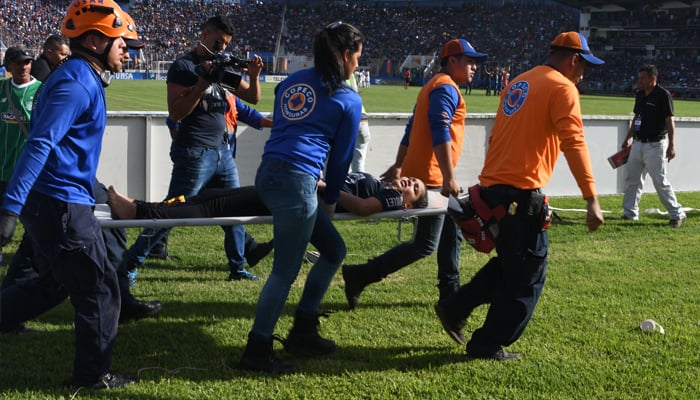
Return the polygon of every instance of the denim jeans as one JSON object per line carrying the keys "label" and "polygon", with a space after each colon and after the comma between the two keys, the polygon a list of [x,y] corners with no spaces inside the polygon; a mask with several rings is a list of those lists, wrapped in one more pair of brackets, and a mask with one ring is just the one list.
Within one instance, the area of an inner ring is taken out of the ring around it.
{"label": "denim jeans", "polygon": [[638,218],[639,210],[638,205],[643,192],[643,184],[647,173],[650,176],[660,201],[669,213],[669,218],[673,220],[687,218],[676,198],[674,191],[667,177],[667,171],[666,150],[668,146],[668,139],[663,139],[657,142],[643,143],[637,140],[633,140],[632,146],[626,167],[627,173],[625,180],[625,187],[623,201],[623,211],[625,216],[634,219]]}
{"label": "denim jeans", "polygon": [[418,217],[415,234],[412,241],[399,244],[383,254],[368,261],[367,265],[377,281],[402,268],[415,262],[422,258],[429,256],[437,250],[438,272],[438,287],[447,287],[453,283],[459,284],[460,280],[459,267],[460,249],[462,238],[457,226],[451,218],[445,219],[445,214],[439,215]]}
{"label": "denim jeans", "polygon": [[[170,154],[173,165],[171,180],[167,197],[171,198],[179,195],[194,196],[206,187],[233,188],[240,186],[237,168],[228,145],[223,142],[218,149],[198,147],[184,147],[173,143]],[[145,228],[127,252],[126,262],[129,267],[142,265],[153,246],[169,232],[170,228]],[[245,263],[244,250],[246,239],[245,229],[242,224],[232,226],[221,226],[225,234],[224,241],[224,247],[229,266],[233,269],[242,268]],[[253,240],[248,235],[247,240]]]}
{"label": "denim jeans", "polygon": [[259,167],[256,178],[256,189],[261,199],[273,216],[274,256],[272,270],[262,290],[257,304],[255,320],[251,332],[259,337],[270,338],[274,332],[276,324],[283,310],[292,284],[298,276],[308,244],[311,243],[319,250],[320,256],[309,272],[297,310],[309,314],[317,313],[321,302],[335,273],[340,266],[346,254],[345,243],[327,215],[322,211],[318,211],[317,188],[317,178],[310,175],[283,161],[264,159]]}

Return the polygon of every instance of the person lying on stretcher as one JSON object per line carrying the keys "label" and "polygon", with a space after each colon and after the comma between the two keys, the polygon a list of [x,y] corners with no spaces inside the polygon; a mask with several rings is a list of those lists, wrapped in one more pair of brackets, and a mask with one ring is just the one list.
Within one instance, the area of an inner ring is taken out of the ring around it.
{"label": "person lying on stretcher", "polygon": [[[108,202],[114,219],[173,219],[271,215],[259,199],[254,186],[220,189],[204,189],[198,195],[188,198],[180,196],[157,203],[151,203],[132,199],[118,192],[111,185],[108,190]],[[425,184],[418,178],[402,177],[390,182],[381,181],[368,173],[349,173],[339,197],[336,212],[350,212],[360,216],[365,216],[384,211],[428,207],[428,198]],[[325,188],[325,182],[320,180],[318,186],[320,192]]]}

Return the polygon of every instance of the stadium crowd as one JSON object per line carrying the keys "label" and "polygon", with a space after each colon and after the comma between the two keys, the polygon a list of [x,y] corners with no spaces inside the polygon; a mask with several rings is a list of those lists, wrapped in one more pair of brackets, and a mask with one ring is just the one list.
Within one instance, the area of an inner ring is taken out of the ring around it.
{"label": "stadium crowd", "polygon": [[[148,44],[146,58],[153,61],[169,61],[193,46],[199,31],[198,24],[208,16],[219,13],[233,15],[238,22],[230,51],[235,54],[243,55],[250,51],[271,53],[275,51],[279,34],[280,54],[310,55],[313,33],[309,28],[340,20],[351,22],[363,31],[367,38],[363,54],[363,65],[369,65],[372,75],[401,79],[400,65],[408,55],[433,55],[442,43],[454,37],[467,37],[491,56],[491,68],[509,68],[511,78],[545,60],[547,44],[560,31],[577,30],[579,19],[577,10],[552,2],[544,2],[536,7],[522,2],[493,2],[500,5],[483,5],[487,2],[466,2],[458,6],[428,7],[407,2],[357,2],[310,4],[304,2],[256,1],[238,3],[211,0],[174,1],[134,0],[124,5],[137,21],[150,21],[138,30]],[[698,30],[686,29],[646,40],[664,42],[666,46],[650,55],[636,48],[619,45],[632,40],[645,41],[643,37],[629,37],[624,34],[609,34],[606,39],[590,38],[591,46],[608,62],[603,67],[590,72],[580,87],[583,91],[631,93],[637,66],[646,63],[656,63],[664,74],[659,78],[666,87],[700,88],[697,52],[671,50],[674,43],[681,47],[685,44],[697,42]],[[45,38],[59,28],[65,1],[26,2],[19,0],[4,0],[0,13],[0,39],[8,46],[22,44],[38,53]],[[640,23],[673,23],[680,20],[687,21],[688,9],[678,9],[658,17],[650,10],[611,14],[593,13],[592,24],[612,23],[622,25]],[[482,86],[486,78],[479,70],[475,87]]]}

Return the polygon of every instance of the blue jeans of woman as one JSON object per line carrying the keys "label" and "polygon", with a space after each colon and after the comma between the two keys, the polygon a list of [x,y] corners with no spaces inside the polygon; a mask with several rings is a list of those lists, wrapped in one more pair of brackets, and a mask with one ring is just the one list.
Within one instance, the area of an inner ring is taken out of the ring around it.
{"label": "blue jeans of woman", "polygon": [[[237,168],[228,145],[223,142],[218,148],[190,147],[180,146],[173,143],[170,154],[173,162],[173,169],[167,198],[183,195],[187,197],[196,195],[204,188],[234,188],[240,186]],[[163,229],[145,228],[127,253],[126,261],[128,266],[137,266],[143,264],[153,246],[168,233],[170,229]],[[225,233],[224,246],[229,266],[234,267],[241,267],[245,264],[244,249],[246,238],[245,229],[243,225],[221,226]]]}
{"label": "blue jeans of woman", "polygon": [[322,211],[318,211],[317,186],[317,178],[301,171],[289,163],[271,159],[264,159],[259,167],[256,178],[256,189],[260,198],[273,215],[274,257],[272,270],[262,290],[257,306],[255,319],[251,333],[262,338],[270,338],[274,332],[276,324],[283,310],[292,284],[298,276],[308,244],[313,244],[321,255],[309,272],[297,311],[309,314],[317,313],[322,299],[346,254],[345,243],[327,215]]}

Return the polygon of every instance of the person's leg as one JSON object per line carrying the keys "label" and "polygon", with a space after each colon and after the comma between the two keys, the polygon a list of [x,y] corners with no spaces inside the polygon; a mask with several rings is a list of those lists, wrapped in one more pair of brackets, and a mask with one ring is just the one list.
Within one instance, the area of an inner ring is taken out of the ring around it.
{"label": "person's leg", "polygon": [[260,197],[273,214],[273,237],[285,239],[274,241],[274,257],[272,270],[262,290],[257,304],[255,320],[251,332],[260,337],[271,337],[287,298],[291,285],[297,277],[316,219],[317,207],[316,180],[311,176],[298,170],[283,162],[264,160],[259,169],[256,179],[256,188]]}
{"label": "person's leg", "polygon": [[[224,233],[224,246],[230,272],[227,280],[258,280],[257,276],[249,272],[245,268],[246,260],[245,256],[246,234],[244,225],[221,226]],[[217,165],[216,178],[208,184],[208,187],[231,188],[236,188],[240,187],[238,172],[236,164],[227,145],[222,145],[219,149],[219,159]]]}
{"label": "person's leg", "polygon": [[55,260],[53,270],[58,281],[65,286],[75,311],[76,347],[73,376],[74,383],[81,385],[89,385],[95,383],[111,369],[112,352],[116,337],[120,310],[121,298],[116,271],[107,258],[106,251],[100,230],[99,223],[92,214],[90,207],[70,204],[72,218],[68,223],[74,228],[90,232],[83,238],[72,238],[82,245],[77,249],[63,249]]}
{"label": "person's leg", "polygon": [[643,191],[644,177],[644,169],[645,167],[642,155],[642,148],[644,144],[634,141],[625,167],[626,169],[625,186],[622,204],[623,208],[623,218],[636,220],[639,216],[639,212],[638,205]]}
{"label": "person's leg", "polygon": [[299,311],[310,314],[318,313],[321,301],[338,269],[346,256],[347,250],[344,240],[337,230],[328,216],[323,212],[319,210],[315,223],[310,242],[319,251],[319,258],[314,264],[309,272],[298,307]]}
{"label": "person's leg", "polygon": [[273,215],[273,236],[286,238],[274,241],[275,253],[272,271],[263,288],[257,304],[254,323],[249,335],[245,350],[238,365],[239,369],[272,373],[284,373],[292,371],[293,367],[280,361],[274,354],[272,343],[274,330],[286,302],[290,288],[297,276],[315,224],[317,209],[316,179],[284,162],[272,160],[263,160],[256,175],[256,188],[261,198]]}
{"label": "person's leg", "polygon": [[364,120],[360,122],[357,138],[350,169],[351,172],[365,172],[365,162],[366,156],[369,146],[371,136],[368,121]]}
{"label": "person's leg", "polygon": [[17,250],[11,259],[5,276],[0,285],[0,289],[3,289],[25,280],[31,280],[37,277],[38,275],[34,267],[32,259],[33,255],[33,250],[30,238],[25,229],[25,232],[19,245]]}
{"label": "person's leg", "polygon": [[460,281],[459,265],[462,237],[456,224],[452,219],[443,215],[443,224],[437,251],[438,273],[438,285],[440,298],[451,296],[459,289]]}
{"label": "person's leg", "polygon": [[350,309],[354,309],[359,301],[359,297],[365,287],[372,283],[381,281],[386,276],[424,257],[431,255],[437,248],[443,224],[444,216],[420,216],[416,225],[414,238],[411,242],[401,243],[379,256],[369,260],[366,264],[354,265],[345,265],[342,269],[343,278],[345,283],[345,293]]}
{"label": "person's leg", "polygon": [[[218,151],[204,148],[192,147],[184,147],[173,144],[171,148],[171,159],[173,163],[173,168],[167,198],[183,195],[187,197],[196,195],[213,176],[216,170],[219,156]],[[161,229],[145,228],[135,242],[128,250],[125,262],[130,270],[143,264],[153,246],[164,236],[169,232],[168,228]]]}
{"label": "person's leg", "polygon": [[[528,216],[525,211],[512,216],[506,216],[499,225],[499,243],[497,247],[497,262],[490,265],[498,270],[492,272],[500,275],[483,282],[482,290],[488,290],[487,285],[491,285],[491,303],[483,326],[475,331],[467,344],[467,356],[477,358],[486,358],[509,359],[509,353],[504,353],[502,347],[512,344],[520,337],[531,318],[541,294],[546,278],[548,243],[547,231],[541,229],[539,216]],[[461,288],[458,298],[463,294]],[[519,358],[518,354],[511,358]]]}
{"label": "person's leg", "polygon": [[25,279],[16,279],[10,284],[4,286],[0,292],[0,332],[13,331],[17,326],[42,314],[64,301],[68,295],[65,288],[57,281],[51,271],[50,264],[51,257],[47,257],[45,253],[54,254],[57,250],[54,242],[59,235],[61,230],[56,222],[51,217],[58,218],[46,202],[44,196],[36,196],[30,194],[23,210],[24,214],[19,217],[27,233],[26,238],[32,242],[30,246],[34,251],[31,257],[32,267]]}
{"label": "person's leg", "polygon": [[337,270],[340,266],[347,252],[345,243],[328,216],[322,211],[318,211],[310,241],[319,251],[319,257],[309,272],[300,301],[296,309],[294,323],[284,343],[285,349],[292,354],[301,355],[320,356],[333,354],[336,350],[336,345],[334,341],[321,337],[318,332],[319,316],[329,316],[319,312],[320,304]]}
{"label": "person's leg", "polygon": [[656,143],[650,143],[646,146],[644,154],[644,161],[647,171],[651,178],[660,201],[667,211],[670,220],[678,220],[685,219],[686,215],[681,209],[681,204],[678,202],[670,181],[667,178],[667,168],[666,151],[668,147],[668,138]]}

